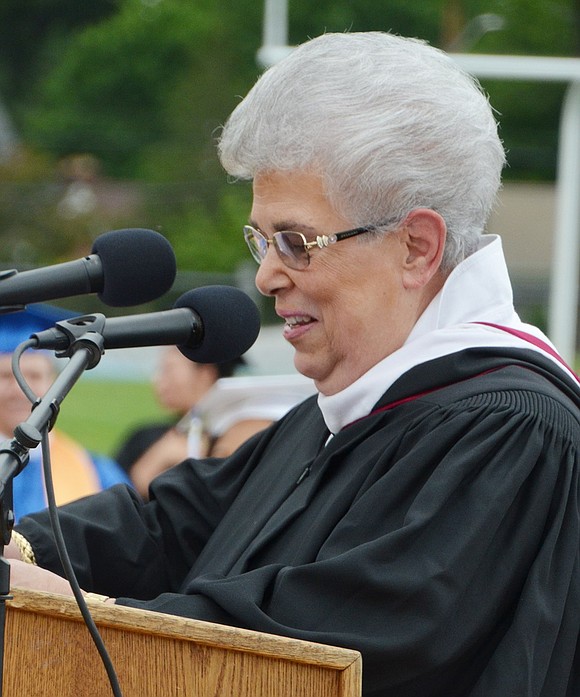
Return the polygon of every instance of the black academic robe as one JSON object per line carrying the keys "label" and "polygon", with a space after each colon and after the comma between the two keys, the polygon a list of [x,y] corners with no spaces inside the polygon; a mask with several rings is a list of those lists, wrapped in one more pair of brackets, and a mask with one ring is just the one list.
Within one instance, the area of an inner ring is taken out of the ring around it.
{"label": "black academic robe", "polygon": [[[117,603],[361,650],[363,657],[363,690],[366,697],[574,697],[580,696],[580,627],[579,400],[578,387],[534,351],[476,349],[465,351],[415,367],[389,388],[371,415],[344,428],[330,440],[315,398],[310,398],[226,460],[187,461],[160,476],[151,486],[151,501],[144,505],[129,488],[119,486],[61,509],[60,520],[81,587],[119,598]],[[17,528],[31,541],[39,564],[62,574],[46,514],[26,518]]]}

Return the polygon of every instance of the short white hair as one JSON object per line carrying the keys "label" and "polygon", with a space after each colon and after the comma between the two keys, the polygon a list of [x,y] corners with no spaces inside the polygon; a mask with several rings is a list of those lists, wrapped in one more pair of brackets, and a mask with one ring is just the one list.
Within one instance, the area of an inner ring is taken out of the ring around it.
{"label": "short white hair", "polygon": [[325,34],[303,44],[263,74],[224,125],[218,148],[222,165],[230,175],[247,180],[267,171],[314,171],[321,175],[330,204],[356,225],[378,224],[394,218],[401,222],[411,210],[422,206],[437,211],[445,220],[448,232],[442,268],[450,269],[475,250],[493,207],[500,185],[505,155],[488,99],[476,79],[462,70],[450,56],[420,40],[379,32]]}

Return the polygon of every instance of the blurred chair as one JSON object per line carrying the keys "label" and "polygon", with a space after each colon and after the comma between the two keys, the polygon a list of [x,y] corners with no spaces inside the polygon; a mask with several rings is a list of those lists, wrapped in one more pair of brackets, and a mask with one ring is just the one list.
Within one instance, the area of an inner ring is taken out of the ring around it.
{"label": "blurred chair", "polygon": [[211,391],[197,404],[197,413],[202,423],[203,432],[207,438],[206,456],[227,457],[251,436],[280,418],[296,405],[316,392],[315,386],[311,380],[299,374],[289,375],[255,376],[244,376],[219,379]]}

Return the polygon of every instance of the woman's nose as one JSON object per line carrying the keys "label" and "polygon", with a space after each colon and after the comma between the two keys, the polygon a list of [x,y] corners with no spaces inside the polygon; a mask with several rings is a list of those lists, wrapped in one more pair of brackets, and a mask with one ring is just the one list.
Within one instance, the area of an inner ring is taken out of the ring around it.
{"label": "woman's nose", "polygon": [[260,265],[256,274],[255,283],[259,292],[266,296],[273,296],[282,288],[287,287],[292,281],[288,273],[289,269],[282,261],[273,245],[269,245],[267,252]]}

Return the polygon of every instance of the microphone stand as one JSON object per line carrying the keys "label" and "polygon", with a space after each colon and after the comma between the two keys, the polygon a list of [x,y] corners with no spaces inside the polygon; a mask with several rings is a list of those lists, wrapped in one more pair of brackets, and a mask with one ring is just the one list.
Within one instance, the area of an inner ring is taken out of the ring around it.
{"label": "microphone stand", "polygon": [[42,433],[53,428],[62,402],[85,370],[91,369],[98,364],[104,352],[104,339],[102,335],[106,318],[100,314],[88,333],[82,325],[72,330],[76,335],[70,346],[56,356],[71,358],[42,398],[37,399],[27,420],[16,427],[13,439],[0,445],[0,697],[2,692],[5,632],[6,600],[10,600],[10,566],[8,560],[4,558],[4,548],[10,541],[14,520],[14,514],[12,508],[12,480],[29,462],[29,450],[38,446],[42,439]]}

